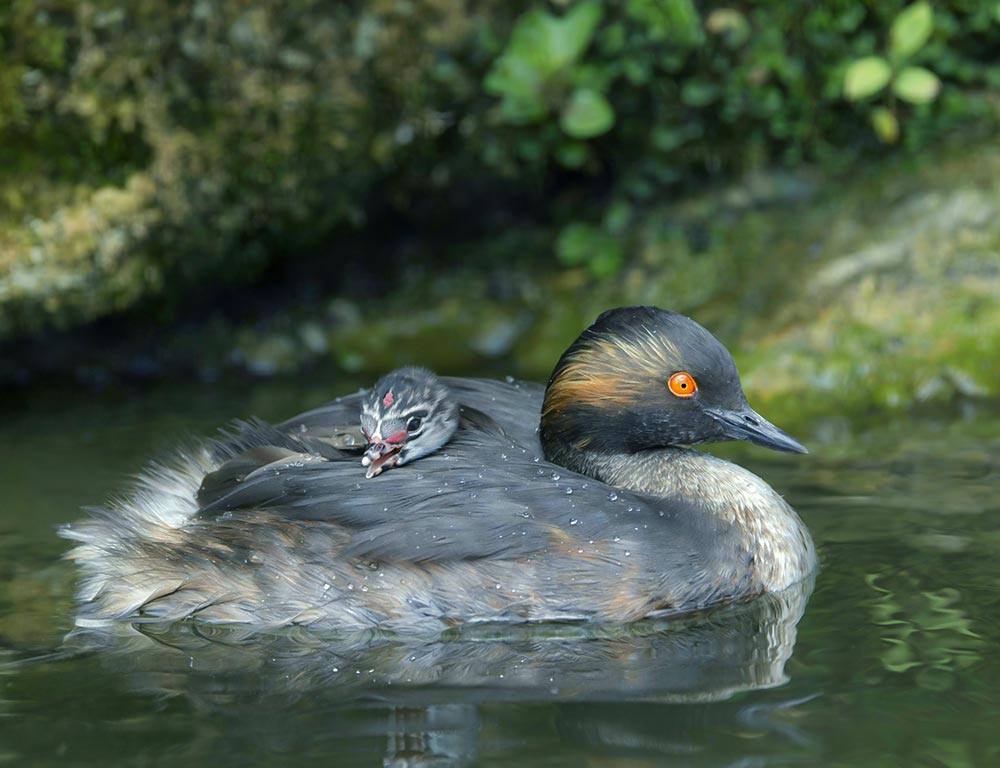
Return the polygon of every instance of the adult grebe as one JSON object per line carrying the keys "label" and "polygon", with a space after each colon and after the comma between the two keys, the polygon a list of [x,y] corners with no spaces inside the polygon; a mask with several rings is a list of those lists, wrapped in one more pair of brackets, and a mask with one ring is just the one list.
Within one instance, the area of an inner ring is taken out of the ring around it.
{"label": "adult grebe", "polygon": [[749,408],[730,354],[713,335],[685,316],[656,308],[634,307],[605,311],[559,359],[548,386],[470,379],[444,379],[462,408],[460,426],[446,448],[371,483],[358,476],[357,453],[345,451],[344,425],[357,424],[364,394],[341,399],[277,426],[239,422],[229,434],[145,470],[133,489],[62,532],[80,543],[69,555],[82,569],[78,624],[186,619],[271,627],[295,624],[338,630],[432,631],[471,622],[566,620],[630,621],[654,614],[691,611],[719,602],[783,589],[806,577],[817,564],[811,537],[793,510],[762,479],[733,464],[682,446],[739,438],[781,451],[806,452],[802,446]]}

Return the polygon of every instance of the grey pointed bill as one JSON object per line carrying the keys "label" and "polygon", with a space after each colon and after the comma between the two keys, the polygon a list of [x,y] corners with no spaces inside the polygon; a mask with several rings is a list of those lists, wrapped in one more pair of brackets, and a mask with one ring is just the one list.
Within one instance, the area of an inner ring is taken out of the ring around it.
{"label": "grey pointed bill", "polygon": [[706,412],[720,423],[726,436],[732,439],[742,440],[750,443],[781,452],[807,454],[809,450],[793,437],[774,425],[754,411],[748,404],[739,409],[707,408]]}

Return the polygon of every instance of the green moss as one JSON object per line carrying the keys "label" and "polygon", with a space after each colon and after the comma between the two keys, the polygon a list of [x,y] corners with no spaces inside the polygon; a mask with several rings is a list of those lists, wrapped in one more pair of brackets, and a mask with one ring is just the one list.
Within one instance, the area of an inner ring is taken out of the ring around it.
{"label": "green moss", "polygon": [[159,214],[154,205],[154,184],[147,176],[137,175],[130,178],[123,187],[107,187],[89,191],[77,190],[78,202],[58,207],[47,220],[30,220],[24,227],[7,229],[0,236],[0,337],[14,330],[37,330],[53,322],[63,325],[91,320],[113,311],[126,308],[139,299],[162,289],[163,277],[161,265],[142,251],[152,230],[159,222]]}
{"label": "green moss", "polygon": [[[749,386],[763,399],[780,403],[792,401],[816,411],[833,406],[844,412],[858,412],[872,405],[891,410],[907,408],[919,402],[1000,394],[1000,331],[1000,190],[995,181],[1000,165],[1000,153],[988,145],[942,157],[916,173],[896,171],[875,194],[848,187],[818,209],[832,213],[839,204],[841,213],[826,220],[826,234],[815,233],[824,247],[806,274],[794,270],[797,289],[772,317],[754,325],[756,343],[747,358]],[[854,201],[845,211],[842,197]],[[860,206],[868,206],[873,213],[863,214]]]}
{"label": "green moss", "polygon": [[[409,4],[371,0],[360,11],[315,0],[290,4],[273,0],[253,4],[141,0],[125,5],[107,0],[84,4],[54,0],[40,10],[35,2],[17,0],[0,12],[0,184],[2,235],[0,242],[0,336],[86,322],[148,299],[179,307],[192,287],[251,280],[282,256],[315,248],[335,227],[358,226],[366,220],[365,202],[376,184],[392,179],[385,193],[391,204],[404,209],[440,163],[429,150],[452,124],[444,111],[477,95],[479,66],[471,55],[485,13],[503,28],[504,5],[424,0]],[[438,176],[447,180],[450,164],[446,161]],[[105,209],[127,204],[131,211]]]}

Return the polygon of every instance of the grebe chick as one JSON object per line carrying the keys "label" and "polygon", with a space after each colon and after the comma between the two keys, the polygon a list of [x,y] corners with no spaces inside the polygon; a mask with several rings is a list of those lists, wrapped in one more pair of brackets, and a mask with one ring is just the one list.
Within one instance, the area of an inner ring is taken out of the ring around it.
{"label": "grebe chick", "polygon": [[79,544],[69,555],[82,571],[77,623],[89,625],[117,620],[162,622],[184,619],[265,627],[300,625],[341,632],[378,630],[428,633],[468,623],[585,620],[618,622],[698,610],[718,603],[783,590],[808,577],[817,565],[812,539],[796,513],[765,481],[743,468],[687,447],[709,441],[740,439],[781,451],[803,453],[803,446],[749,408],[731,355],[711,333],[683,315],[651,307],[630,307],[607,311],[580,335],[558,362],[547,387],[520,382],[443,378],[461,409],[459,425],[446,450],[424,455],[418,472],[398,471],[389,483],[358,482],[358,453],[341,447],[345,424],[357,429],[366,393],[345,397],[275,426],[254,421],[144,471],[135,486],[62,533]]}
{"label": "grebe chick", "polygon": [[371,478],[390,468],[402,465],[438,450],[451,439],[459,425],[459,406],[451,391],[433,372],[423,368],[410,366],[397,369],[380,378],[363,401],[361,409],[361,429],[368,444],[361,464],[369,468],[365,477]]}

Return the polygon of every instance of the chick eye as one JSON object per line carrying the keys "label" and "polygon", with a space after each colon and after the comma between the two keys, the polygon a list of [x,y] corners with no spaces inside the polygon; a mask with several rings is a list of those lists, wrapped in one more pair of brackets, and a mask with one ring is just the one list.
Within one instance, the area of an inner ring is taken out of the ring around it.
{"label": "chick eye", "polygon": [[683,398],[691,397],[697,390],[697,385],[693,376],[686,372],[682,371],[673,374],[668,381],[668,388],[672,394],[678,397]]}
{"label": "chick eye", "polygon": [[419,417],[413,417],[408,420],[406,427],[407,431],[411,433],[415,432],[421,427],[422,423],[422,419]]}

